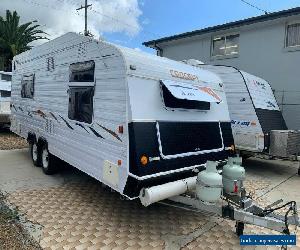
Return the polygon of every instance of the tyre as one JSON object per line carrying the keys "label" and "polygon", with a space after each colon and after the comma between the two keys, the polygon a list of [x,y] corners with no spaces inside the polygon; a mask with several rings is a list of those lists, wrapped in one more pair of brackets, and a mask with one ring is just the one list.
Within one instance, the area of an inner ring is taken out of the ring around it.
{"label": "tyre", "polygon": [[32,142],[31,144],[30,142],[30,153],[32,161],[35,166],[40,167],[40,162],[41,164],[40,158],[41,160],[40,151],[36,142]]}
{"label": "tyre", "polygon": [[41,151],[41,165],[43,172],[47,175],[51,175],[56,173],[57,171],[56,162],[55,155],[54,157],[51,153],[50,155],[47,145],[43,145]]}

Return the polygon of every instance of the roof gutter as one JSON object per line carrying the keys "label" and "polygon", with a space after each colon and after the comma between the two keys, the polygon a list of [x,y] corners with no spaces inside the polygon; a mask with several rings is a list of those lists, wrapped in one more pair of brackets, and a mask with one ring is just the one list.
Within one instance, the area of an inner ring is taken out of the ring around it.
{"label": "roof gutter", "polygon": [[172,41],[177,40],[184,38],[191,37],[196,35],[200,35],[218,31],[223,30],[240,27],[245,25],[249,25],[266,21],[271,21],[276,19],[283,18],[291,16],[300,15],[300,7],[297,7],[292,9],[284,10],[277,12],[270,13],[259,16],[249,18],[237,21],[235,21],[215,26],[209,27],[203,29],[197,30],[192,31],[167,37],[160,38],[155,40],[148,41],[143,43],[146,47],[152,47],[150,46],[156,47],[156,43],[159,42],[159,43]]}
{"label": "roof gutter", "polygon": [[158,46],[156,42],[154,42],[153,47],[154,48],[155,48],[157,52],[157,56],[158,56],[162,57],[163,55],[163,49],[162,48]]}

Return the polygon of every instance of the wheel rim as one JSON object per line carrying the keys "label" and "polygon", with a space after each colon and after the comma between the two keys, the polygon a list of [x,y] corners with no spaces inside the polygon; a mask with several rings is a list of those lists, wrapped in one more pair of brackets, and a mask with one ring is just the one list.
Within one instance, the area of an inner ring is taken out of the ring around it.
{"label": "wheel rim", "polygon": [[38,157],[38,149],[36,144],[33,144],[32,148],[33,146],[32,151],[32,155],[33,161],[37,161]]}
{"label": "wheel rim", "polygon": [[42,164],[43,168],[47,169],[49,164],[49,154],[47,149],[44,149],[42,153]]}

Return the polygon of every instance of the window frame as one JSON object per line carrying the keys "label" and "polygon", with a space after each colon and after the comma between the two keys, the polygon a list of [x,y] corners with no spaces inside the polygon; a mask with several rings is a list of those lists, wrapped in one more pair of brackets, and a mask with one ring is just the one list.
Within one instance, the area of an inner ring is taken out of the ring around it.
{"label": "window frame", "polygon": [[[94,101],[95,89],[95,85],[93,84],[85,84],[81,85],[77,84],[73,84],[68,86],[68,119],[77,123],[92,124],[94,119]],[[91,101],[92,109],[91,116],[91,120],[90,122],[86,121],[82,121],[78,120],[75,119],[70,117],[70,103],[72,103],[71,100],[71,89],[83,89],[86,88],[86,89],[91,88],[92,90]]]}
{"label": "window frame", "polygon": [[[214,59],[221,59],[237,57],[240,55],[240,32],[233,32],[229,33],[225,33],[214,35],[211,38],[211,58]],[[226,54],[226,41],[228,36],[238,36],[239,40],[237,46],[238,44],[238,52],[234,54]],[[214,55],[214,39],[218,37],[224,37],[225,39],[225,54],[223,55]]]}
{"label": "window frame", "polygon": [[293,20],[295,21],[288,22],[286,23],[285,28],[284,46],[285,49],[289,51],[298,50],[300,50],[300,44],[298,45],[292,46],[288,46],[288,27],[292,25],[299,24],[300,26],[300,20]]}

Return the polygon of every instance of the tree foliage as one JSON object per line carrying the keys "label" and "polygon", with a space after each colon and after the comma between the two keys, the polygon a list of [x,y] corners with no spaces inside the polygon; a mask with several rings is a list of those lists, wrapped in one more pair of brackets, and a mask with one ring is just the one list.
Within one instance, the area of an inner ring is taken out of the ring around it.
{"label": "tree foliage", "polygon": [[33,21],[22,24],[20,24],[20,17],[16,11],[11,12],[10,10],[6,10],[6,17],[0,17],[0,54],[4,56],[7,61],[11,61],[14,56],[25,51],[30,49],[32,47],[30,44],[31,42],[42,39],[48,39],[45,37],[46,33],[39,29],[40,25],[36,24],[38,21]]}

